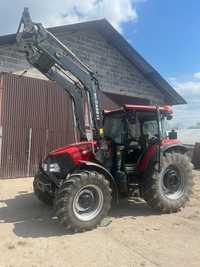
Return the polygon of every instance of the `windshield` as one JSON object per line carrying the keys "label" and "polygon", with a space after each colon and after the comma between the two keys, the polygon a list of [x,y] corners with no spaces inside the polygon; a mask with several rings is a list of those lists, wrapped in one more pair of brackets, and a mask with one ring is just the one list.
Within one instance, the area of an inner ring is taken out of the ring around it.
{"label": "windshield", "polygon": [[[135,120],[125,119],[125,115],[126,117],[127,119],[127,113],[126,116],[124,113],[124,115],[120,112],[116,113],[114,113],[104,117],[104,133],[105,137],[111,138],[116,144],[123,144],[125,135],[127,135],[128,140],[129,139],[133,139],[137,140],[142,136],[140,135],[145,135],[149,137],[147,138],[157,137],[159,136],[159,132],[157,117],[155,112],[137,112],[137,114]],[[166,138],[167,136],[166,125],[167,121],[165,116],[161,114],[161,118],[160,127],[161,132],[160,134],[162,139]]]}
{"label": "windshield", "polygon": [[107,116],[105,116],[104,121],[104,133],[105,137],[108,137],[112,139],[115,143],[122,144],[123,142],[123,137],[125,130],[125,125],[124,118],[122,115],[122,113],[117,113]]}
{"label": "windshield", "polygon": [[168,134],[167,133],[167,120],[166,116],[163,115],[161,119],[161,137],[163,138],[167,138]]}
{"label": "windshield", "polygon": [[[156,119],[156,118],[152,120],[150,120],[144,121],[143,124],[143,134],[150,136],[148,137],[150,138],[156,136],[158,137],[158,123]],[[167,129],[166,125],[167,121],[165,116],[161,116],[161,122],[160,127],[161,125],[160,129],[161,131],[160,135],[161,133],[161,138],[166,138],[167,136],[167,132],[166,127]]]}

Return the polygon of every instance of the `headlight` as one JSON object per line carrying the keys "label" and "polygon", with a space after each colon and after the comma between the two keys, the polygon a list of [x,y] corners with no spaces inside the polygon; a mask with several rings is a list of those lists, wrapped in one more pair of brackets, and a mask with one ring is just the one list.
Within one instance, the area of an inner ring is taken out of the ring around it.
{"label": "headlight", "polygon": [[60,171],[60,165],[59,167],[58,163],[53,163],[49,165],[49,170],[48,168],[48,164],[46,163],[42,163],[42,168],[45,172],[49,171],[50,172],[59,173]]}
{"label": "headlight", "polygon": [[49,172],[59,173],[60,171],[60,165],[59,167],[58,163],[53,163],[49,165]]}
{"label": "headlight", "polygon": [[48,168],[48,167],[47,163],[42,163],[42,169],[46,172]]}

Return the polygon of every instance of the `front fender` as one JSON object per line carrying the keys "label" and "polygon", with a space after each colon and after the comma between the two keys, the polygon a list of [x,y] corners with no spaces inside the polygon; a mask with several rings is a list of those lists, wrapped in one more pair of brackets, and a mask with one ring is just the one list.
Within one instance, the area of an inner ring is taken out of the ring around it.
{"label": "front fender", "polygon": [[102,165],[88,161],[80,161],[81,165],[80,168],[92,171],[98,171],[96,172],[100,173],[105,176],[105,177],[109,182],[111,186],[112,190],[113,197],[116,203],[117,202],[118,204],[119,200],[119,196],[118,187],[116,182],[114,178],[110,172],[105,168]]}

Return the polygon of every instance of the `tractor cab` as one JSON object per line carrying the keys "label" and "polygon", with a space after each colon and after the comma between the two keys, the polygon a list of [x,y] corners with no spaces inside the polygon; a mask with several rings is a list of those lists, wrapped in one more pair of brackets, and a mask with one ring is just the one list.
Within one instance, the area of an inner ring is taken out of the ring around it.
{"label": "tractor cab", "polygon": [[172,119],[172,111],[171,107],[167,106],[162,107],[158,108],[155,106],[125,105],[122,109],[111,111],[104,111],[104,130],[105,136],[111,138],[115,143],[127,145],[127,141],[138,141],[141,139],[149,140],[155,138],[165,139],[169,136],[167,136],[166,124],[167,120]]}
{"label": "tractor cab", "polygon": [[105,139],[110,141],[110,145],[113,156],[110,159],[106,158],[103,164],[107,166],[120,185],[119,187],[123,193],[129,191],[130,185],[134,184],[134,185],[138,184],[138,179],[152,161],[156,162],[159,161],[154,158],[158,156],[158,153],[156,153],[163,144],[180,144],[179,140],[170,140],[167,134],[166,126],[167,120],[172,119],[172,109],[168,106],[160,107],[152,106],[130,105],[125,105],[123,108],[112,111],[104,111],[104,133]]}
{"label": "tractor cab", "polygon": [[169,108],[160,110],[158,117],[158,112],[155,106],[124,106],[124,108],[117,110],[108,112],[104,112],[104,131],[105,137],[111,138],[113,142],[117,144],[124,145],[135,143],[139,144],[142,146],[146,146],[149,141],[153,139],[167,139],[166,123],[167,119],[172,118],[171,114],[172,110]]}

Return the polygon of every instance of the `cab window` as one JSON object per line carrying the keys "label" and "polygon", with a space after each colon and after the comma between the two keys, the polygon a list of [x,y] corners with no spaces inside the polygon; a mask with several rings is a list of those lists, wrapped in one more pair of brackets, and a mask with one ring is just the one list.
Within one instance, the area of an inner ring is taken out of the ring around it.
{"label": "cab window", "polygon": [[150,137],[157,136],[158,134],[158,124],[156,120],[151,120],[153,121],[147,121],[143,122],[143,133],[144,135],[148,135]]}
{"label": "cab window", "polygon": [[122,113],[118,113],[110,115],[109,115],[104,118],[104,131],[105,137],[107,137],[111,138],[114,142],[118,144],[122,144],[123,142],[123,138],[125,130],[125,126],[124,117]]}

